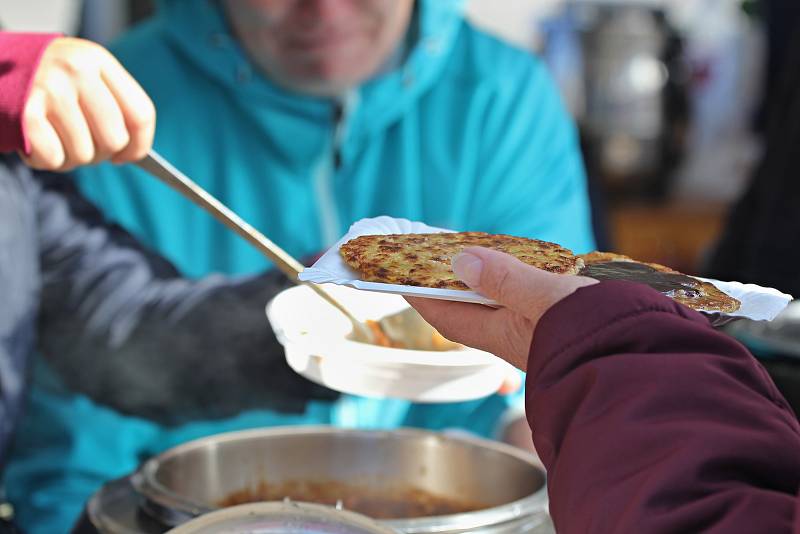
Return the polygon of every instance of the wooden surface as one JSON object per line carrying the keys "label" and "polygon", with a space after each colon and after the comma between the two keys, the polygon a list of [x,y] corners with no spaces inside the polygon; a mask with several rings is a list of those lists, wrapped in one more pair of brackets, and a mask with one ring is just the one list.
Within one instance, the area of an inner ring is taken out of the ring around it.
{"label": "wooden surface", "polygon": [[669,204],[657,205],[632,204],[618,206],[611,209],[609,215],[609,227],[615,251],[640,260],[660,263],[689,274],[698,273],[704,257],[717,239],[724,224],[727,206],[722,204],[692,204],[674,202]]}

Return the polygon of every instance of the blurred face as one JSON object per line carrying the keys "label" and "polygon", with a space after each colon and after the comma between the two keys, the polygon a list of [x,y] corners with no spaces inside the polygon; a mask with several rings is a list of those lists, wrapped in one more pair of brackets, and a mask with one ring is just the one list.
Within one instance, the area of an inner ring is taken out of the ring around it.
{"label": "blurred face", "polygon": [[296,91],[319,96],[334,96],[374,76],[396,49],[408,28],[414,0],[224,0],[226,13],[236,35],[252,59],[273,81]]}

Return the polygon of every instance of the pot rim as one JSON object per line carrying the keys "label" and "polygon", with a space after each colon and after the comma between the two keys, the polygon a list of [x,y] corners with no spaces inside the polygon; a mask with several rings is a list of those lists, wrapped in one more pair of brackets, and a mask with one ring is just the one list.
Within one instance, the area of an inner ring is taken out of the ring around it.
{"label": "pot rim", "polygon": [[[147,511],[173,526],[203,514],[222,509],[184,497],[165,486],[156,479],[157,470],[163,462],[192,450],[249,438],[307,435],[334,435],[363,436],[373,438],[384,436],[404,436],[457,442],[488,449],[511,456],[540,470],[546,477],[544,467],[536,456],[513,446],[479,437],[447,435],[427,430],[411,428],[401,428],[390,430],[347,429],[323,425],[285,426],[237,431],[209,436],[188,442],[167,450],[144,462],[130,478],[135,488],[145,499],[144,506]],[[378,521],[392,528],[422,533],[447,532],[456,525],[460,528],[474,528],[500,524],[526,516],[547,511],[546,482],[543,487],[530,495],[509,503],[472,512],[420,518],[383,520]]]}

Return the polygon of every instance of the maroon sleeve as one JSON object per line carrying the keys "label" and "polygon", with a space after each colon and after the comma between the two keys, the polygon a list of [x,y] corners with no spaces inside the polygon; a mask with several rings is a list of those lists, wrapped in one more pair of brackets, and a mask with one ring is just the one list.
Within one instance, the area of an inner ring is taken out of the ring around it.
{"label": "maroon sleeve", "polygon": [[27,154],[30,149],[23,130],[22,114],[31,84],[42,54],[46,47],[59,34],[40,34],[0,32],[0,153],[18,150],[24,150]]}
{"label": "maroon sleeve", "polygon": [[704,317],[642,285],[620,282],[605,282],[581,289],[552,308],[537,325],[529,361],[526,408],[536,447],[549,473],[550,510],[559,533],[678,532],[800,532],[796,522],[797,494],[800,477],[800,427],[794,414],[759,363],[737,341],[711,328]]}

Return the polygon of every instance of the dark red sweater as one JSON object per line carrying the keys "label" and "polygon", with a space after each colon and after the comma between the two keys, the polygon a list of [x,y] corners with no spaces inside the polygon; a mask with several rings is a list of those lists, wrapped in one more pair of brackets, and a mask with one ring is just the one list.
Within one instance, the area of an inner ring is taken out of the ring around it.
{"label": "dark red sweater", "polygon": [[22,114],[29,90],[41,56],[47,46],[59,34],[13,33],[0,31],[0,153],[21,150],[28,152],[29,148],[26,141],[22,123]]}
{"label": "dark red sweater", "polygon": [[605,282],[581,289],[551,309],[540,322],[534,335],[527,379],[527,412],[537,449],[548,470],[551,513],[559,533],[694,533],[698,532],[799,533],[797,492],[800,484],[800,426],[794,414],[760,364],[735,340],[714,330],[703,316],[642,285],[620,282]]}

